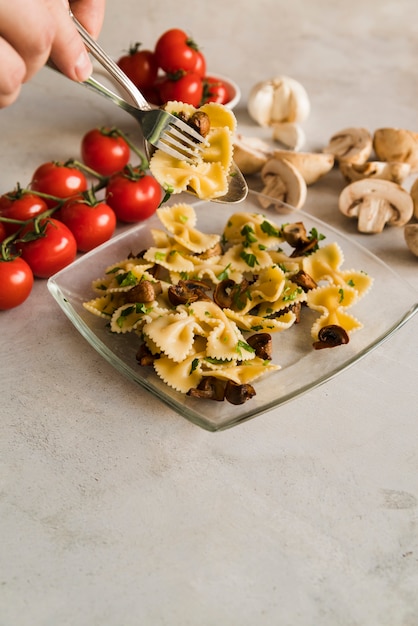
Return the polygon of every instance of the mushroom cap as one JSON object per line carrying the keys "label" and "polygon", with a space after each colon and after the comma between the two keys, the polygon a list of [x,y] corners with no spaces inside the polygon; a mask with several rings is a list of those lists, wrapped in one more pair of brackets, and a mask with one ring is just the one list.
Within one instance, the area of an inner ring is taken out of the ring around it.
{"label": "mushroom cap", "polygon": [[414,255],[418,257],[418,224],[414,223],[415,224],[406,224],[404,228],[404,237],[407,245],[409,249]]}
{"label": "mushroom cap", "polygon": [[275,123],[304,121],[310,113],[310,102],[305,88],[296,80],[287,76],[279,76],[274,78],[261,81],[255,84],[250,91],[248,99],[248,111],[250,115],[256,122],[262,126],[269,126]]}
{"label": "mushroom cap", "polygon": [[372,150],[372,137],[370,133],[367,129],[359,127],[350,127],[342,130],[332,136],[328,144],[323,150],[323,152],[333,154],[336,159],[341,162],[358,163],[364,163],[370,157]]}
{"label": "mushroom cap", "polygon": [[418,172],[418,133],[404,129],[394,128],[381,128],[374,131],[373,142],[373,147],[376,154],[381,161],[397,161],[409,163],[411,167],[411,171]]}
{"label": "mushroom cap", "polygon": [[333,155],[325,153],[295,152],[283,150],[273,150],[273,157],[280,160],[285,159],[296,167],[302,175],[307,185],[310,185],[326,174],[333,168],[335,159]]}
{"label": "mushroom cap", "polygon": [[351,163],[342,161],[338,166],[342,174],[348,181],[352,182],[366,178],[376,178],[391,181],[400,184],[404,181],[409,174],[411,169],[409,163],[395,162],[369,161],[362,163]]}
{"label": "mushroom cap", "polygon": [[307,186],[302,175],[294,165],[285,159],[280,160],[272,158],[266,162],[261,171],[261,176],[264,186],[259,199],[261,206],[265,209],[274,204],[274,200],[278,200],[282,203],[289,205],[294,209],[299,209],[305,204],[307,193]]}
{"label": "mushroom cap", "polygon": [[339,197],[339,210],[348,217],[358,217],[358,231],[365,233],[380,233],[386,224],[393,226],[402,226],[410,220],[413,214],[413,202],[409,193],[399,185],[390,181],[375,179],[363,179],[347,185],[342,191]]}
{"label": "mushroom cap", "polygon": [[272,155],[272,151],[269,145],[261,139],[254,137],[248,137],[238,134],[234,141],[234,161],[244,175],[250,175],[260,172],[263,166]]}

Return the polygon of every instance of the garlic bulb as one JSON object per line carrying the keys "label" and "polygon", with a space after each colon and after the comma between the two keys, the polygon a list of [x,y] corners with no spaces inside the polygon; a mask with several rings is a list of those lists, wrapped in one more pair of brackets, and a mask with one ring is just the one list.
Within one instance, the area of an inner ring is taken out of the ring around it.
{"label": "garlic bulb", "polygon": [[262,81],[253,86],[250,92],[248,102],[248,111],[251,117],[261,126],[270,126],[290,122],[300,122],[305,120],[308,116],[310,112],[310,102],[305,88],[296,80],[286,76],[281,76],[268,80]]}

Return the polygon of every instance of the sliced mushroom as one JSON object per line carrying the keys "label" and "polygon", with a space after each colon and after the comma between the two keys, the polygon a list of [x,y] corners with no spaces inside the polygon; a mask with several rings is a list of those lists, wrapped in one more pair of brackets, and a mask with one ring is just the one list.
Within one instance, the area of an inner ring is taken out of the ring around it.
{"label": "sliced mushroom", "polygon": [[207,284],[202,281],[185,280],[181,280],[175,285],[171,285],[169,288],[167,293],[170,303],[174,306],[182,304],[188,304],[200,300],[211,300],[205,293],[209,288]]}
{"label": "sliced mushroom", "polygon": [[206,376],[200,381],[196,388],[191,388],[187,393],[187,395],[192,397],[217,401],[223,401],[225,397],[225,382],[213,376]]}
{"label": "sliced mushroom", "polygon": [[130,303],[145,303],[154,301],[161,292],[162,291],[162,287],[160,282],[152,282],[148,280],[143,280],[129,290],[126,295],[126,301]]}
{"label": "sliced mushroom", "polygon": [[149,349],[145,343],[142,343],[139,348],[136,354],[136,359],[140,366],[151,366],[154,362],[161,355],[157,354],[153,354]]}
{"label": "sliced mushroom", "polygon": [[299,124],[295,122],[283,122],[281,123],[276,123],[272,124],[273,135],[273,139],[287,148],[292,150],[299,151],[305,143],[306,139],[305,133]]}
{"label": "sliced mushroom", "polygon": [[248,291],[249,283],[245,278],[241,283],[237,283],[232,279],[225,279],[216,285],[213,294],[213,301],[221,308],[230,308],[236,310],[244,309],[248,299]]}
{"label": "sliced mushroom", "polygon": [[359,127],[351,127],[342,130],[332,136],[328,144],[323,150],[324,153],[332,154],[339,162],[363,163],[367,161],[371,154],[372,150],[372,137],[367,129]]}
{"label": "sliced mushroom", "polygon": [[254,350],[256,356],[264,360],[271,360],[273,356],[273,344],[271,335],[268,333],[257,333],[247,338],[247,342]]}
{"label": "sliced mushroom", "polygon": [[406,224],[404,228],[404,235],[406,243],[409,249],[414,255],[418,257],[418,224]]}
{"label": "sliced mushroom", "polygon": [[301,269],[296,273],[291,276],[291,281],[303,289],[305,292],[313,289],[317,287],[317,283],[308,273]]}
{"label": "sliced mushroom", "polygon": [[245,384],[238,384],[232,381],[233,380],[228,380],[225,387],[225,399],[229,402],[235,405],[240,405],[244,403],[251,398],[256,395],[255,389],[252,385],[244,383]]}
{"label": "sliced mushroom", "polygon": [[402,184],[409,174],[411,168],[408,163],[396,162],[370,161],[363,163],[353,163],[341,162],[339,166],[341,172],[345,179],[352,182],[366,178],[375,178],[385,180],[389,180],[398,184]]}
{"label": "sliced mushroom", "polygon": [[378,158],[383,161],[397,161],[409,163],[413,172],[418,171],[418,133],[404,129],[394,128],[383,128],[375,130],[373,138],[373,148]]}
{"label": "sliced mushroom", "polygon": [[358,218],[358,230],[363,233],[381,233],[386,224],[393,226],[402,226],[410,220],[413,214],[413,202],[409,193],[398,184],[388,181],[376,179],[364,179],[350,184],[344,188],[339,197],[339,209],[345,216]]}
{"label": "sliced mushroom", "polygon": [[336,347],[340,345],[347,344],[349,341],[349,337],[345,329],[337,325],[329,325],[321,328],[318,333],[318,341],[314,342],[313,345],[314,349],[319,349]]}
{"label": "sliced mushroom", "polygon": [[262,126],[271,126],[276,123],[295,122],[302,122],[309,116],[310,110],[310,103],[308,95],[303,85],[296,80],[286,76],[279,76],[272,79],[262,81],[253,86],[250,92],[248,100],[248,111],[250,115],[256,122]]}
{"label": "sliced mushroom", "polygon": [[272,159],[268,160],[261,170],[261,177],[264,184],[259,201],[264,210],[275,205],[274,199],[289,205],[294,209],[299,209],[304,205],[307,195],[307,185],[302,175],[294,165],[285,159]]}
{"label": "sliced mushroom", "polygon": [[279,160],[284,159],[293,164],[302,175],[307,185],[311,185],[327,173],[333,168],[335,160],[333,154],[302,152],[294,152],[287,150],[273,150],[273,157]]}
{"label": "sliced mushroom", "polygon": [[310,253],[318,246],[318,239],[315,237],[307,234],[305,226],[302,222],[295,222],[283,226],[281,231],[283,238],[294,250],[289,258],[296,258]]}
{"label": "sliced mushroom", "polygon": [[272,151],[269,145],[262,140],[256,137],[245,137],[242,135],[237,135],[234,141],[234,160],[236,164],[240,169],[244,175],[251,175],[260,172],[263,166],[272,155]]}
{"label": "sliced mushroom", "polygon": [[413,202],[414,210],[414,215],[418,220],[418,178],[417,178],[412,185],[410,190],[410,194],[412,198]]}

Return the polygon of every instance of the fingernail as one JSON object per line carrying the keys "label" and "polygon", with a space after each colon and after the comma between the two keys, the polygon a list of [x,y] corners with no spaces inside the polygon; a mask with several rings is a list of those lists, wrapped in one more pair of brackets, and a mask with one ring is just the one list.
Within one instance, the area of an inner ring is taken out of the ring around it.
{"label": "fingernail", "polygon": [[80,81],[84,81],[88,79],[92,72],[92,65],[89,57],[87,53],[83,51],[80,55],[75,65],[75,69],[77,76]]}

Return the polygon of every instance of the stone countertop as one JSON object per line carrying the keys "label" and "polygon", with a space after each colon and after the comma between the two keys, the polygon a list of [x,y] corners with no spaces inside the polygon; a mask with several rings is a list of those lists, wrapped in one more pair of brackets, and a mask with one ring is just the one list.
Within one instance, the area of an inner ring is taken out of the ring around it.
{"label": "stone countertop", "polygon": [[[224,432],[210,434],[185,420],[157,399],[125,379],[95,352],[71,325],[39,279],[29,300],[17,309],[1,313],[0,530],[0,626],[255,626],[407,626],[418,623],[418,493],[417,316],[405,325],[394,336],[347,371],[284,406]],[[175,25],[187,29],[201,44],[211,69],[232,77],[242,88],[243,99],[236,111],[240,132],[268,138],[267,131],[252,124],[244,106],[252,84],[282,73],[300,80],[310,95],[312,111],[304,126],[309,150],[321,149],[335,131],[348,126],[417,128],[418,71],[418,30],[414,0],[360,2],[245,0],[237,6],[214,0],[202,16],[190,0],[181,4],[129,1],[109,4],[100,42],[115,56],[137,39],[150,48],[162,31]],[[82,134],[94,126],[113,124],[134,133],[131,119],[105,102],[45,68],[25,87],[17,104],[0,112],[1,143],[0,192],[7,192],[19,181],[25,184],[36,166],[46,160],[75,156]],[[337,210],[337,196],[343,185],[337,170],[309,189],[306,209],[369,248],[418,289],[418,262],[405,247],[402,229],[387,229],[379,236],[364,237]]]}

